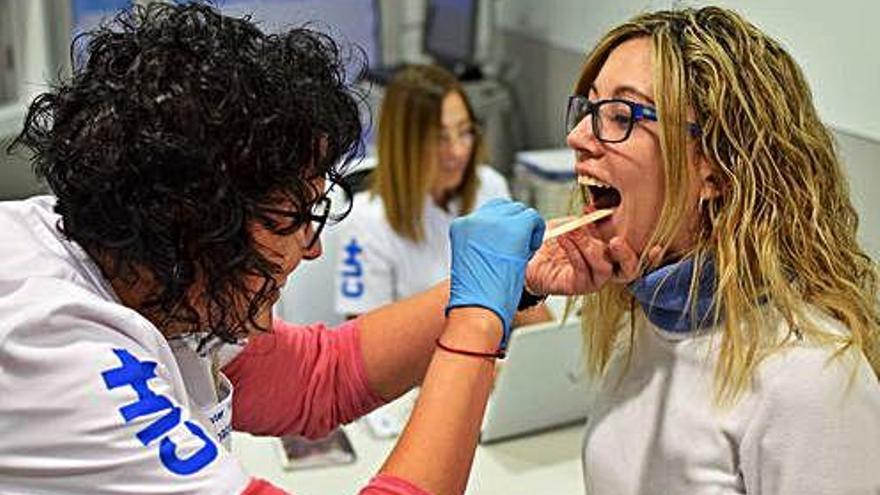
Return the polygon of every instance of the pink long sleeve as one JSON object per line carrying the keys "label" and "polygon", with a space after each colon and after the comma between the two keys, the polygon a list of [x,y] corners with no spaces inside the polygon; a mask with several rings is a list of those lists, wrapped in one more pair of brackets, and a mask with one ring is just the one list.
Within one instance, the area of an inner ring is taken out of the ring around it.
{"label": "pink long sleeve", "polygon": [[[432,495],[408,481],[393,476],[380,474],[372,479],[368,486],[364,487],[359,493],[359,495]],[[253,478],[250,483],[240,495],[290,495],[289,493],[263,480]]]}
{"label": "pink long sleeve", "polygon": [[406,480],[389,475],[380,474],[372,479],[369,485],[362,489],[359,495],[431,495],[431,494],[412,483]]}
{"label": "pink long sleeve", "polygon": [[367,383],[360,346],[358,319],[347,322],[334,329],[322,325],[296,326],[276,319],[272,333],[251,338],[246,348],[222,370],[234,385],[233,406],[233,429],[261,435],[274,435],[295,434],[313,438],[323,437],[339,425],[351,421],[384,403],[372,390]]}
{"label": "pink long sleeve", "polygon": [[[260,434],[279,435],[293,433],[315,438],[323,436],[340,424],[353,420],[384,402],[372,391],[367,382],[360,346],[358,319],[348,322],[335,329],[330,329],[322,325],[296,326],[276,319],[272,333],[252,338],[243,352],[224,367],[223,371],[234,385],[233,426],[236,430]],[[431,495],[407,480],[380,474],[361,490],[360,495]],[[254,477],[242,495],[280,495],[287,492]]]}

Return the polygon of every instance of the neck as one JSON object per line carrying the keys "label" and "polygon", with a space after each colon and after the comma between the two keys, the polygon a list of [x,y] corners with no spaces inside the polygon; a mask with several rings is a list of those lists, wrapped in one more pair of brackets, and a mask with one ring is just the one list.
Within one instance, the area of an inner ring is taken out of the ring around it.
{"label": "neck", "polygon": [[450,200],[452,196],[452,191],[448,189],[442,189],[438,188],[431,191],[431,196],[434,202],[437,206],[441,208],[446,209]]}
{"label": "neck", "polygon": [[[109,256],[96,256],[92,255],[119,300],[123,305],[136,311],[147,319],[167,338],[178,337],[196,332],[207,332],[212,330],[207,323],[213,320],[207,316],[210,306],[199,290],[199,276],[186,290],[186,294],[175,302],[174,306],[169,312],[150,303],[160,292],[161,286],[151,271],[141,266],[137,266],[115,270],[110,269],[113,265]],[[264,332],[271,328],[273,323],[272,308],[273,304],[269,303],[257,314],[252,322],[245,317],[240,317],[241,313],[226,316],[225,323],[235,322],[230,329],[238,338]]]}
{"label": "neck", "polygon": [[110,255],[90,253],[93,259],[110,285],[114,293],[121,304],[137,312],[147,319],[167,338],[178,336],[187,333],[184,323],[173,320],[156,308],[151,307],[149,302],[159,291],[159,285],[152,273],[142,266],[116,267]]}

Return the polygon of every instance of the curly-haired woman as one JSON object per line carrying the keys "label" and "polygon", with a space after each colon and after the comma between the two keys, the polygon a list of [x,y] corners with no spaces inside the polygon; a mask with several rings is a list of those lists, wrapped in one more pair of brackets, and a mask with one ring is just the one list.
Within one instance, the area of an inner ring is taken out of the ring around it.
{"label": "curly-haired woman", "polygon": [[345,59],[332,39],[304,28],[267,36],[247,20],[229,18],[204,5],[153,3],[119,15],[115,23],[93,32],[73,78],[34,100],[17,143],[32,150],[36,170],[50,186],[54,195],[0,204],[0,493],[282,493],[279,489],[247,475],[223,444],[232,428],[259,434],[300,434],[316,438],[397,396],[424,379],[417,411],[390,458],[363,493],[458,493],[464,489],[497,356],[501,355],[520,296],[527,260],[540,243],[544,224],[535,211],[507,201],[492,202],[452,226],[452,274],[449,282],[331,330],[318,325],[299,327],[272,320],[271,309],[287,277],[301,261],[321,255],[320,233],[326,222],[340,220],[349,210],[340,176],[346,163],[358,154],[361,131],[357,100],[346,83]]}
{"label": "curly-haired woman", "polygon": [[578,180],[586,192],[586,212],[610,207],[612,216],[546,244],[528,266],[527,286],[533,293],[587,294],[582,315],[589,367],[599,379],[588,421],[583,454],[585,483],[589,494],[880,494],[880,327],[876,266],[856,243],[857,220],[829,131],[819,120],[800,69],[783,48],[737,14],[724,9],[709,7],[643,14],[609,32],[589,55],[568,106],[568,145],[575,151]]}

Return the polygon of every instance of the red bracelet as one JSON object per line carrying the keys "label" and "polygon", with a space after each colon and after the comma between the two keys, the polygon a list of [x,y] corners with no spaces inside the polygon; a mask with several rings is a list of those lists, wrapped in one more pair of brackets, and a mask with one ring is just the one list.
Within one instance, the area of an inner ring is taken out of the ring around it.
{"label": "red bracelet", "polygon": [[436,340],[436,345],[441,349],[452,353],[475,357],[478,357],[490,359],[504,359],[506,355],[506,351],[502,349],[490,353],[488,352],[479,352],[453,348],[442,343],[439,337]]}

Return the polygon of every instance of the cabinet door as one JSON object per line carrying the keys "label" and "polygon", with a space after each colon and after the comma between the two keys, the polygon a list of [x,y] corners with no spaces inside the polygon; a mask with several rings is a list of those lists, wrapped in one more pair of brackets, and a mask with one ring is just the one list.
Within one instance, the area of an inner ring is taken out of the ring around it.
{"label": "cabinet door", "polygon": [[18,15],[16,11],[16,0],[0,0],[0,105],[16,99],[17,95],[18,77],[16,72],[17,66],[15,43],[16,37],[16,21]]}

